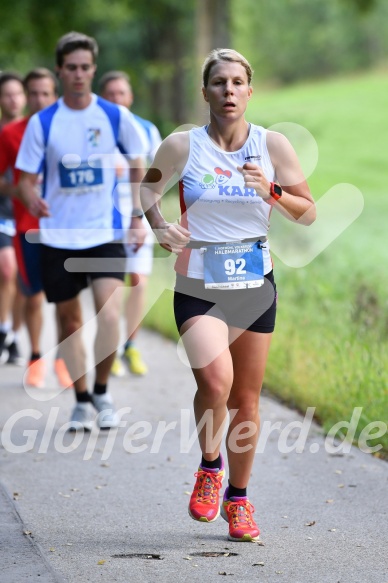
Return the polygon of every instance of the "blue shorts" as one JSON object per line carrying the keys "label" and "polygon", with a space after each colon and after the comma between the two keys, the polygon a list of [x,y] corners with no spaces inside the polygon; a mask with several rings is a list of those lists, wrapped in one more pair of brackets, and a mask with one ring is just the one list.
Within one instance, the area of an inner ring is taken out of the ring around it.
{"label": "blue shorts", "polygon": [[13,239],[18,269],[18,281],[20,289],[23,295],[30,297],[43,291],[43,286],[41,274],[41,247],[39,243],[31,243],[27,241],[24,233],[17,233]]}
{"label": "blue shorts", "polygon": [[0,249],[8,247],[12,247],[12,236],[9,235],[0,231]]}

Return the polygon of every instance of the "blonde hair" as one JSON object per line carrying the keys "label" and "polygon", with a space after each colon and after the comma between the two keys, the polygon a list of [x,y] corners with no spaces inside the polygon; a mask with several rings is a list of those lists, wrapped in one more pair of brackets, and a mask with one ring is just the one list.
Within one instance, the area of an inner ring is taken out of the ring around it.
{"label": "blonde hair", "polygon": [[250,84],[252,79],[253,74],[253,70],[250,64],[244,56],[236,51],[232,49],[214,49],[209,53],[204,62],[202,68],[202,73],[203,87],[207,87],[209,79],[210,73],[211,68],[216,64],[223,61],[240,63],[244,68],[247,74],[248,80],[248,84]]}

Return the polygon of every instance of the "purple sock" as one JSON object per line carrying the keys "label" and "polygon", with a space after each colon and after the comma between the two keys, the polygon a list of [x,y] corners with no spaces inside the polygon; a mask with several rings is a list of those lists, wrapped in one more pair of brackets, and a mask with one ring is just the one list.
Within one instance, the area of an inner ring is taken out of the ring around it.
{"label": "purple sock", "polygon": [[233,485],[229,483],[229,485],[227,489],[227,499],[238,498],[246,498],[247,496],[247,488],[237,488],[233,486]]}
{"label": "purple sock", "polygon": [[215,461],[210,461],[206,460],[202,455],[201,463],[200,464],[201,468],[208,469],[218,470],[222,469],[223,464],[222,463],[221,453]]}

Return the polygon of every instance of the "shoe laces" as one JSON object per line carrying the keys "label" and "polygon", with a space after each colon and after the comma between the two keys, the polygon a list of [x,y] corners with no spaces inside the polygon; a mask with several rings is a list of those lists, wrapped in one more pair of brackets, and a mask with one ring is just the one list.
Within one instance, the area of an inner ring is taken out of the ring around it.
{"label": "shoe laces", "polygon": [[255,510],[254,506],[247,500],[240,500],[238,501],[229,501],[227,508],[232,521],[235,528],[238,527],[242,528],[247,527],[251,528],[253,525],[253,521],[252,514]]}
{"label": "shoe laces", "polygon": [[218,490],[222,487],[222,477],[219,472],[215,473],[206,471],[201,469],[193,475],[197,478],[196,489],[197,501],[204,503],[216,503],[216,494]]}

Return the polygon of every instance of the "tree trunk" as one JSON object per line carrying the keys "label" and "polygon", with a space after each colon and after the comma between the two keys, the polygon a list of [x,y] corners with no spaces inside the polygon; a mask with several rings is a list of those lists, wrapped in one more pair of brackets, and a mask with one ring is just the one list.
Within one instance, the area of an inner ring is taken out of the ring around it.
{"label": "tree trunk", "polygon": [[[196,76],[195,88],[202,82],[200,75],[201,68],[204,60],[210,51],[216,48],[230,48],[230,0],[197,0],[196,29],[197,34],[195,66]],[[199,90],[195,92],[196,98],[195,106],[194,110],[197,124],[202,125],[207,122],[208,117],[207,107]]]}

